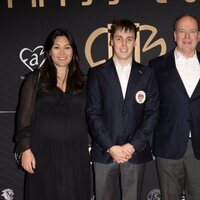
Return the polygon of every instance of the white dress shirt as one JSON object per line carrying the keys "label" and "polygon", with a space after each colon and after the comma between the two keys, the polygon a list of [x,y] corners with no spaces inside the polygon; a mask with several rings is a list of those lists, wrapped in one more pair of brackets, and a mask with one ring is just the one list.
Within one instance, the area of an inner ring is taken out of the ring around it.
{"label": "white dress shirt", "polygon": [[130,74],[131,70],[132,63],[128,63],[127,65],[123,66],[120,65],[114,57],[113,59],[115,66],[117,72],[121,87],[124,100],[125,98],[126,92],[128,84]]}
{"label": "white dress shirt", "polygon": [[199,80],[200,76],[200,66],[196,53],[195,53],[193,57],[189,58],[186,58],[176,50],[175,49],[174,55],[175,53],[175,59],[176,67],[184,85],[189,97],[191,97]]}

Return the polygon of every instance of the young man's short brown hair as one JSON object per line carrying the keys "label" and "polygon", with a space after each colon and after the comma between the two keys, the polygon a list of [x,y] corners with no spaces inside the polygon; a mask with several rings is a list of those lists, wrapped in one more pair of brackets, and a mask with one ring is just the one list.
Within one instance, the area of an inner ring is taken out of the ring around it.
{"label": "young man's short brown hair", "polygon": [[116,31],[116,30],[120,29],[121,30],[123,30],[124,28],[125,32],[128,31],[130,31],[134,33],[135,40],[136,38],[137,32],[137,28],[133,22],[128,19],[121,19],[119,20],[115,20],[112,22],[111,31],[110,29],[111,37],[112,38],[113,38]]}

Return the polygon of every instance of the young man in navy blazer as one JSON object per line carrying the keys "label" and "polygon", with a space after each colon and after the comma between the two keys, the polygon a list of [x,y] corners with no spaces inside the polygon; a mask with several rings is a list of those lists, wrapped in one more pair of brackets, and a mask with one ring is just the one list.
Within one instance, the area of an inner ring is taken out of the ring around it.
{"label": "young man in navy blazer", "polygon": [[183,190],[185,190],[186,200],[200,200],[200,80],[200,53],[195,50],[200,39],[199,22],[196,18],[190,15],[183,15],[176,20],[174,26],[174,37],[176,44],[176,48],[169,52],[165,55],[155,59],[150,62],[150,67],[154,68],[158,82],[160,101],[160,107],[159,111],[160,115],[158,125],[156,129],[154,144],[155,147],[154,152],[156,156],[157,164],[162,196],[162,200],[180,200],[183,194]]}
{"label": "young man in navy blazer", "polygon": [[135,24],[129,20],[123,19],[112,22],[111,31],[111,38],[110,43],[113,48],[113,57],[103,64],[99,66],[90,69],[88,75],[86,107],[86,113],[90,132],[93,138],[92,159],[94,164],[95,176],[96,200],[113,200],[118,192],[116,189],[120,187],[115,184],[120,183],[122,200],[140,200],[143,182],[145,163],[152,160],[150,145],[150,140],[155,126],[157,122],[158,114],[158,108],[159,104],[157,83],[153,71],[149,68],[137,63],[133,59],[133,53],[136,42],[136,38],[137,30]]}

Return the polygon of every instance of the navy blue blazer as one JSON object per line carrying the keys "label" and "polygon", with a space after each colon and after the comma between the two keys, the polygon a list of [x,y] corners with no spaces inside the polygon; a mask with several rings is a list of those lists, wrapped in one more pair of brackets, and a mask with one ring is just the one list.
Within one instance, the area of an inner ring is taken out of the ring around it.
{"label": "navy blue blazer", "polygon": [[[193,150],[196,158],[200,160],[200,93],[200,83],[199,81],[190,99],[187,93],[183,83],[175,65],[174,49],[165,55],[150,61],[149,66],[154,69],[157,78],[159,90],[160,102],[160,107],[159,111],[160,115],[157,127],[156,128],[154,140],[154,152],[156,156],[169,159],[178,159],[182,158],[186,150],[189,138],[189,133],[191,129]],[[197,52],[198,59],[200,60],[200,53]]]}
{"label": "navy blue blazer", "polygon": [[[132,144],[136,150],[130,162],[135,163],[143,163],[152,160],[152,157],[150,145],[150,140],[157,121],[159,104],[157,82],[153,70],[133,61],[125,98],[124,100],[121,87],[113,60],[112,58],[105,63],[99,66],[90,69],[88,73],[88,80],[86,90],[86,113],[89,129],[93,139],[92,156],[93,161],[103,163],[112,163],[112,158],[107,152],[107,150],[114,145],[122,145],[128,143]],[[143,91],[146,95],[146,99],[144,103],[140,104],[136,99],[136,93],[139,91]]]}

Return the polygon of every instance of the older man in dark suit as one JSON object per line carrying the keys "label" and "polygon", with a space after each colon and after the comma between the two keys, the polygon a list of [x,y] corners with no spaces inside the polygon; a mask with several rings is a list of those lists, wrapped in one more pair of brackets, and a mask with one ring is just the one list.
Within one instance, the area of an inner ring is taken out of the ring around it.
{"label": "older man in dark suit", "polygon": [[155,76],[152,70],[138,63],[133,60],[133,53],[135,45],[136,35],[136,27],[130,20],[119,20],[113,22],[111,29],[111,43],[114,54],[112,58],[102,65],[90,69],[88,74],[86,114],[90,131],[93,138],[92,157],[94,164],[95,174],[96,196],[96,200],[113,200],[115,195],[119,176],[120,178],[120,185],[122,193],[122,200],[141,200],[141,195],[145,163],[152,160],[150,145],[150,141],[152,133],[157,121],[159,101],[158,98],[158,90]]}
{"label": "older man in dark suit", "polygon": [[180,200],[183,194],[183,190],[185,190],[186,200],[200,200],[200,116],[200,63],[200,53],[196,51],[197,43],[200,41],[199,22],[195,17],[188,15],[183,15],[176,20],[174,26],[174,37],[177,45],[175,49],[163,56],[155,59],[150,62],[150,67],[154,68],[155,70],[158,82],[160,99],[160,116],[155,135],[155,149],[154,151],[157,158],[157,165],[162,195],[162,200]]}

